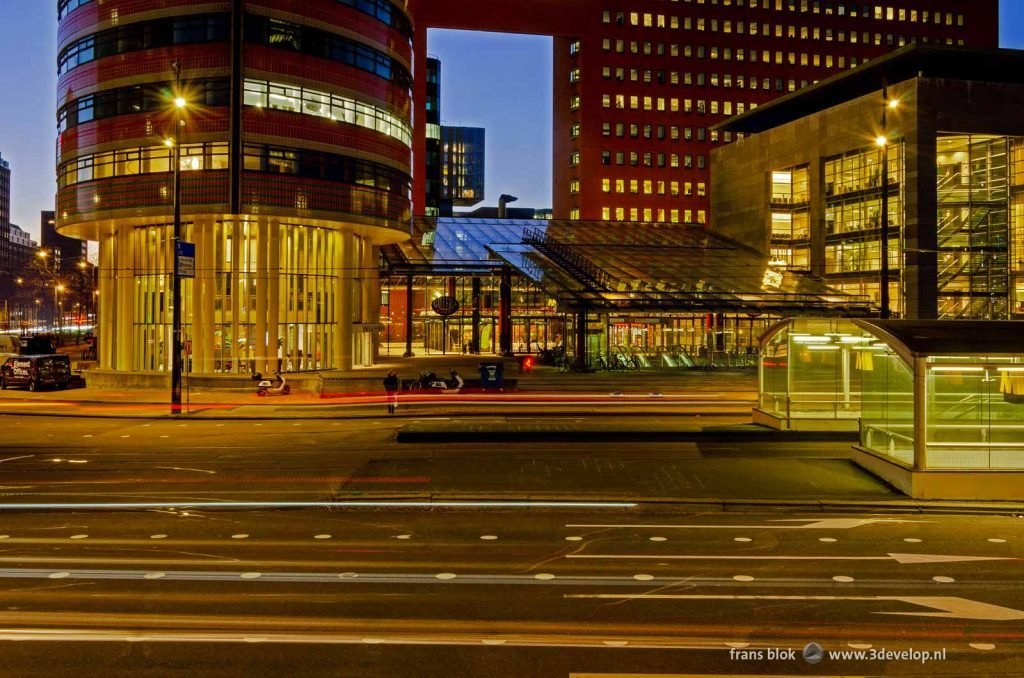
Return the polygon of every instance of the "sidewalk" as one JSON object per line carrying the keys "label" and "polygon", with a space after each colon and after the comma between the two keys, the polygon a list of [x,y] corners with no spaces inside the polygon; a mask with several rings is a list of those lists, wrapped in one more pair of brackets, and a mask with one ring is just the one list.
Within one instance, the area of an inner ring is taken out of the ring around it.
{"label": "sidewalk", "polygon": [[[584,374],[560,373],[552,367],[540,367],[531,373],[519,374],[516,361],[506,361],[506,377],[518,380],[518,389],[508,392],[467,392],[451,395],[402,393],[399,416],[423,416],[429,413],[472,415],[553,411],[565,414],[621,409],[632,414],[704,414],[708,416],[748,415],[756,400],[756,375],[748,372],[660,371]],[[206,417],[274,418],[377,415],[384,402],[382,379],[390,369],[398,369],[402,378],[413,379],[422,368],[441,373],[451,366],[472,379],[481,356],[459,356],[413,358],[344,373],[327,373],[327,383],[334,384],[348,380],[347,386],[358,390],[327,395],[295,390],[288,396],[257,397],[253,386],[240,379],[245,388],[223,389],[186,389],[183,395],[187,416]],[[169,416],[169,391],[159,388],[102,388],[78,386],[64,390],[33,392],[21,389],[0,390],[0,414],[49,415],[53,416],[152,417]]]}

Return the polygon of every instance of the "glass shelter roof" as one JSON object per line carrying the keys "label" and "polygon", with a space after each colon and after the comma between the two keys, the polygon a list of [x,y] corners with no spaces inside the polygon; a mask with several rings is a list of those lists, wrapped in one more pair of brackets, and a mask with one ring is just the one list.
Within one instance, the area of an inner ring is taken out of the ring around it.
{"label": "glass shelter roof", "polygon": [[647,224],[548,220],[501,220],[458,218],[419,218],[414,221],[411,239],[382,249],[391,275],[458,275],[495,273],[504,266],[533,281],[556,300],[562,310],[770,313],[784,315],[820,315],[867,316],[873,312],[868,299],[834,291],[817,278],[788,271],[773,265],[768,256],[697,226],[677,224]]}

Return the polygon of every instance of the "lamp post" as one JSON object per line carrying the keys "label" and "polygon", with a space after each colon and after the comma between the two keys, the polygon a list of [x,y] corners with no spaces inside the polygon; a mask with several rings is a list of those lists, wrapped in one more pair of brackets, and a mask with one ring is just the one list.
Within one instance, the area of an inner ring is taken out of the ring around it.
{"label": "lamp post", "polygon": [[182,374],[183,368],[181,323],[182,325],[182,287],[178,267],[177,245],[181,240],[181,166],[180,133],[182,123],[182,114],[187,104],[181,90],[180,65],[176,60],[172,67],[174,71],[174,125],[173,138],[166,142],[173,147],[172,157],[173,167],[173,236],[172,240],[173,264],[172,316],[171,396],[171,415],[180,415],[182,411]]}
{"label": "lamp post", "polygon": [[65,290],[64,284],[54,283],[54,305],[55,321],[57,328],[58,335],[59,337],[62,333],[63,328],[61,303],[58,295],[63,293]]}
{"label": "lamp post", "polygon": [[898,99],[889,99],[887,85],[883,83],[883,102],[881,122],[881,133],[875,141],[881,149],[882,156],[881,181],[881,234],[880,253],[881,257],[880,268],[880,319],[889,319],[891,315],[891,307],[889,285],[890,276],[889,263],[889,149],[890,143],[888,137],[888,112],[897,108],[899,104]]}

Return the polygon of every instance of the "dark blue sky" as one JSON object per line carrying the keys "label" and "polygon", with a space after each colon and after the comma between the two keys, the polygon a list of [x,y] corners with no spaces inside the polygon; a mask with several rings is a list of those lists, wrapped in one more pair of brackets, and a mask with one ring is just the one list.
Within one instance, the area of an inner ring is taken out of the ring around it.
{"label": "dark blue sky", "polygon": [[[446,123],[487,127],[487,205],[494,205],[501,192],[518,195],[522,206],[547,207],[551,205],[551,40],[546,38],[449,31],[431,31],[429,51],[444,60],[442,115]],[[13,171],[12,202],[13,220],[38,236],[38,212],[53,205],[55,138],[55,2],[51,0],[0,0],[0,156],[11,162]],[[1004,47],[1024,48],[1024,0],[1000,0],[1002,16],[1001,40]]]}

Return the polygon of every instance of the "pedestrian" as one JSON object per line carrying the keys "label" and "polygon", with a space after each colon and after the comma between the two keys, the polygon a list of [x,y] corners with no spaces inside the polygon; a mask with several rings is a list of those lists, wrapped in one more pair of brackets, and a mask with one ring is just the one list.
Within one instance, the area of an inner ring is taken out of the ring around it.
{"label": "pedestrian", "polygon": [[387,375],[383,381],[384,388],[386,393],[389,414],[395,414],[397,409],[398,397],[398,392],[401,386],[400,380],[396,372],[392,370]]}

